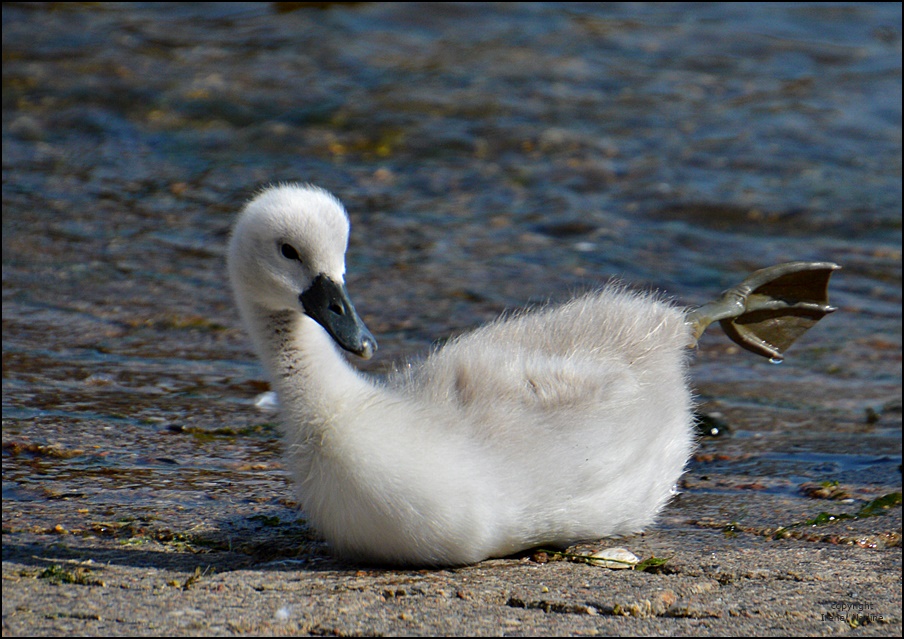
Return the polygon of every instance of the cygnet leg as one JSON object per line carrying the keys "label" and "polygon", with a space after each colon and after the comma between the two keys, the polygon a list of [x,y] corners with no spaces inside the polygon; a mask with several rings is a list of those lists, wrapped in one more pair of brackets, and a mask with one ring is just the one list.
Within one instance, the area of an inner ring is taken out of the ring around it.
{"label": "cygnet leg", "polygon": [[815,323],[836,309],[828,304],[828,284],[832,273],[842,267],[830,262],[789,262],[755,271],[742,282],[726,291],[715,300],[689,312],[686,319],[693,329],[694,345],[711,322],[719,321],[727,336],[747,350],[779,362],[784,358],[784,351]]}

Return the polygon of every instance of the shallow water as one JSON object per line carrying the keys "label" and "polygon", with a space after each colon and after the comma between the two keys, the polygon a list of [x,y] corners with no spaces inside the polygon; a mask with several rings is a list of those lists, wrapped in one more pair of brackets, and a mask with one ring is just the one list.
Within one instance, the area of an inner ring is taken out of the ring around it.
{"label": "shallow water", "polygon": [[[265,384],[231,302],[224,270],[224,247],[234,213],[259,185],[282,180],[312,181],[339,194],[353,217],[348,288],[382,349],[364,368],[378,372],[442,339],[523,304],[557,300],[613,276],[643,288],[661,288],[687,304],[699,304],[756,268],[788,260],[833,260],[845,268],[832,278],[831,299],[841,309],[804,336],[780,367],[741,353],[715,330],[705,336],[691,372],[705,411],[720,411],[735,433],[703,445],[689,472],[687,490],[715,498],[699,476],[723,477],[720,490],[747,495],[742,473],[798,499],[800,481],[845,481],[859,497],[901,487],[901,8],[893,4],[782,5],[365,4],[296,9],[292,3],[150,5],[8,4],[3,9],[3,515],[5,531],[87,530],[106,517],[161,517],[181,529],[211,522],[229,535],[256,514],[293,518],[271,417],[250,405]],[[679,499],[674,511],[685,519],[695,506]]]}

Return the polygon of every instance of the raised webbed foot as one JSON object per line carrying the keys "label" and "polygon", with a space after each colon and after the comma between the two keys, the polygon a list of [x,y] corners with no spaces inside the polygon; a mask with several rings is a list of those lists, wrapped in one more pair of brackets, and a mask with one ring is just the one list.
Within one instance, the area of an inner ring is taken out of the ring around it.
{"label": "raised webbed foot", "polygon": [[726,291],[715,300],[689,312],[686,319],[694,330],[694,344],[711,323],[719,321],[727,336],[745,349],[776,361],[782,361],[786,349],[819,320],[836,309],[828,304],[828,284],[832,273],[842,267],[830,262],[789,262],[755,271],[742,282]]}

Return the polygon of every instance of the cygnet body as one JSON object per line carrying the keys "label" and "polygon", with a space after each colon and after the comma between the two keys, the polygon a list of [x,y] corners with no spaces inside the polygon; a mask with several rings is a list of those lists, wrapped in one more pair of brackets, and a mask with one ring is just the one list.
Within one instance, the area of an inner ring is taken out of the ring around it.
{"label": "cygnet body", "polygon": [[643,530],[667,502],[693,448],[691,396],[686,383],[686,346],[693,340],[683,310],[657,299],[611,286],[559,306],[518,314],[471,331],[383,379],[370,378],[353,368],[337,346],[369,358],[377,345],[350,303],[344,285],[349,219],[338,199],[311,186],[283,185],[265,190],[246,206],[235,226],[228,252],[229,275],[241,314],[280,401],[282,431],[299,500],[309,519],[341,557],[370,562],[411,565],[460,565],[509,554],[541,544],[560,545]]}

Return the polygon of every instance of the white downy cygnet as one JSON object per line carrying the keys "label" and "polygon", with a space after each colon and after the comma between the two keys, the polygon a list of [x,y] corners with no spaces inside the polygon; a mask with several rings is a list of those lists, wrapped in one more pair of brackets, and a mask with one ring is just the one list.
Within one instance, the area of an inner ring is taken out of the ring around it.
{"label": "white downy cygnet", "polygon": [[669,499],[694,446],[692,400],[686,377],[687,350],[708,322],[738,313],[692,313],[656,298],[609,286],[561,305],[509,316],[459,337],[385,378],[368,377],[351,366],[338,347],[368,359],[377,344],[355,311],[344,284],[349,221],[342,204],[326,191],[307,185],[282,185],[265,189],[246,206],[235,225],[228,251],[228,272],[241,315],[278,396],[289,469],[306,516],[340,556],[353,560],[400,565],[462,565],[544,544],[564,546],[574,542],[640,531],[650,524]]}

